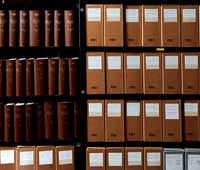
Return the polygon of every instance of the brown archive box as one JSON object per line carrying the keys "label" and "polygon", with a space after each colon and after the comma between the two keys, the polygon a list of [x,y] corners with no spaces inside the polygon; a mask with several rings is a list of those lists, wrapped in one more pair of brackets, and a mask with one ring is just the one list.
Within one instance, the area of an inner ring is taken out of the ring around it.
{"label": "brown archive box", "polygon": [[20,10],[19,13],[19,46],[22,47],[27,46],[29,41],[29,18],[28,11],[24,10]]}
{"label": "brown archive box", "polygon": [[105,141],[105,137],[104,139],[105,133],[105,125],[104,108],[104,100],[88,100],[87,105],[88,105],[87,108],[87,140],[90,142],[94,141],[95,142],[101,142]]}
{"label": "brown archive box", "polygon": [[1,147],[0,150],[1,154],[0,159],[1,160],[0,165],[0,169],[3,170],[15,170],[16,168],[16,148],[14,147]]}
{"label": "brown archive box", "polygon": [[151,141],[158,142],[162,142],[163,136],[162,138],[163,121],[162,108],[161,101],[159,100],[145,100],[144,103],[144,115],[143,122],[144,132],[143,130],[144,136],[144,141]]}
{"label": "brown archive box", "polygon": [[86,152],[86,170],[104,170],[106,169],[105,164],[106,164],[105,161],[106,161],[105,158],[105,148],[101,147],[87,147]]}
{"label": "brown archive box", "polygon": [[38,146],[36,149],[36,170],[54,170],[56,169],[55,148],[54,146]]}
{"label": "brown archive box", "polygon": [[199,101],[195,100],[185,100],[184,103],[184,139],[187,141],[200,141],[200,131],[199,133],[200,123],[199,106]]}
{"label": "brown archive box", "polygon": [[45,32],[45,46],[53,46],[54,44],[54,28],[53,30],[54,26],[54,15],[53,11],[49,10],[45,10],[45,28],[44,26]]}
{"label": "brown archive box", "polygon": [[124,87],[125,93],[133,93],[138,94],[143,93],[143,71],[142,73],[143,67],[143,57],[141,53],[125,53],[124,56]]}
{"label": "brown archive box", "polygon": [[106,53],[106,90],[107,94],[120,94],[124,92],[124,88],[123,67],[123,53]]}
{"label": "brown archive box", "polygon": [[182,140],[182,119],[181,104],[181,100],[164,100],[163,103],[163,114],[164,112],[163,119],[163,141],[166,142],[181,142]]}
{"label": "brown archive box", "polygon": [[106,170],[124,170],[125,165],[124,156],[124,148],[122,147],[107,147],[106,150]]}
{"label": "brown archive box", "polygon": [[25,77],[26,81],[26,86],[25,84],[26,88],[26,96],[34,96],[34,58],[28,58],[30,59],[26,59],[26,79]]}
{"label": "brown archive box", "polygon": [[124,42],[123,41],[124,37],[123,36],[123,5],[112,5],[108,4],[110,5],[104,5],[104,46],[116,46],[120,47],[123,46]]}
{"label": "brown archive box", "polygon": [[125,150],[125,170],[143,170],[144,165],[143,156],[143,148],[139,147],[126,147]]}
{"label": "brown archive box", "polygon": [[162,41],[164,47],[179,47],[180,45],[180,18],[180,5],[162,5]]}
{"label": "brown archive box", "polygon": [[181,8],[181,46],[184,47],[195,47],[199,46],[199,9],[197,5],[182,5]]}
{"label": "brown archive box", "polygon": [[143,46],[161,46],[161,6],[157,5],[155,6],[151,5],[144,5],[143,8]]}
{"label": "brown archive box", "polygon": [[103,46],[104,42],[103,37],[104,37],[103,33],[104,35],[104,12],[103,5],[98,4],[98,5],[87,4],[86,7],[86,30],[87,42],[87,46]]}
{"label": "brown archive box", "polygon": [[4,141],[4,104],[2,103],[0,103],[0,142]]}
{"label": "brown archive box", "polygon": [[55,148],[56,160],[56,170],[73,170],[75,169],[74,158],[74,147],[72,146],[58,146]]}
{"label": "brown archive box", "polygon": [[142,46],[142,6],[138,6],[128,5],[125,10],[125,15],[126,21],[125,19],[126,24],[125,28],[126,34],[125,32],[126,38],[126,45],[130,47],[137,46]]}
{"label": "brown archive box", "polygon": [[36,157],[35,146],[18,146],[16,150],[16,170],[35,170],[36,166]]}
{"label": "brown archive box", "polygon": [[128,100],[127,102],[126,100],[126,140],[129,141],[143,141],[143,106],[141,101]]}
{"label": "brown archive box", "polygon": [[0,60],[0,97],[1,97],[5,96],[6,86],[5,87],[6,77],[6,60]]}
{"label": "brown archive box", "polygon": [[198,94],[199,92],[199,54],[197,53],[182,53],[182,93],[185,94]]}
{"label": "brown archive box", "polygon": [[1,20],[0,27],[0,47],[8,46],[9,40],[9,18],[8,11],[4,10],[1,10],[0,13],[0,22]]}
{"label": "brown archive box", "polygon": [[87,78],[87,94],[105,94],[105,56],[103,52],[89,52],[85,55],[87,55],[87,67],[86,65],[87,72],[86,70]]}
{"label": "brown archive box", "polygon": [[144,68],[143,72],[144,78],[143,77],[144,83],[144,93],[147,94],[162,94],[163,90],[163,86],[162,69],[162,62],[161,53],[144,53]]}
{"label": "brown archive box", "polygon": [[164,94],[181,94],[181,57],[180,53],[163,53],[162,56],[163,66],[163,70],[164,88]]}
{"label": "brown archive box", "polygon": [[12,47],[16,47],[18,44],[18,39],[19,29],[18,25],[19,27],[19,22],[18,11],[16,10],[9,10],[9,46]]}
{"label": "brown archive box", "polygon": [[122,100],[105,100],[105,141],[108,142],[123,142],[125,139],[125,135],[124,124],[125,126],[124,117],[124,101]]}
{"label": "brown archive box", "polygon": [[144,148],[144,170],[163,170],[163,149],[158,147],[146,147],[148,148]]}

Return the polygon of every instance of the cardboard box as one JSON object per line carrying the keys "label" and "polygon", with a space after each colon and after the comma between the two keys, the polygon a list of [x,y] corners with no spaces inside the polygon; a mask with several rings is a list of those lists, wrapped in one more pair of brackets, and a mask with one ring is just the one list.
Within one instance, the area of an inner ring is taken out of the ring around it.
{"label": "cardboard box", "polygon": [[16,148],[14,147],[1,147],[0,150],[0,161],[1,159],[0,165],[0,169],[3,170],[14,170],[16,167]]}
{"label": "cardboard box", "polygon": [[199,161],[200,159],[200,149],[196,148],[186,148],[185,151],[185,170],[190,170],[199,169],[200,167]]}

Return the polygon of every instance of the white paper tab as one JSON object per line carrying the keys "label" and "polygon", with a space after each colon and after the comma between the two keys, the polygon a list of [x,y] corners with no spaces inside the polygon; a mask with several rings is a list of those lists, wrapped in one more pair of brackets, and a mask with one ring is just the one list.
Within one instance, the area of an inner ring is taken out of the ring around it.
{"label": "white paper tab", "polygon": [[101,117],[103,115],[102,104],[103,103],[89,103],[89,117]]}
{"label": "white paper tab", "polygon": [[103,69],[102,68],[102,56],[88,56],[88,69],[99,70]]}
{"label": "white paper tab", "polygon": [[101,21],[101,8],[88,8],[87,11],[87,18],[89,22],[97,22]]}
{"label": "white paper tab", "polygon": [[137,56],[127,56],[127,69],[140,69],[140,56],[136,55]]}
{"label": "white paper tab", "polygon": [[140,103],[138,102],[139,103],[134,102],[136,103],[130,102],[128,102],[126,106],[127,108],[127,116],[140,116]]}
{"label": "white paper tab", "polygon": [[183,18],[183,22],[196,22],[196,9],[183,9],[182,13],[183,11],[182,15],[183,13],[183,17],[181,18]]}
{"label": "white paper tab", "polygon": [[194,155],[190,154],[188,156],[188,169],[186,170],[200,170],[200,155],[196,155],[198,154]]}
{"label": "white paper tab", "polygon": [[159,103],[146,103],[145,106],[146,114],[145,112],[146,116],[147,117],[159,117]]}
{"label": "white paper tab", "polygon": [[120,20],[120,8],[107,8],[106,11],[107,21],[110,22],[119,22]]}
{"label": "white paper tab", "polygon": [[53,151],[51,150],[49,151],[39,151],[39,165],[48,165],[53,164]]}
{"label": "white paper tab", "polygon": [[126,22],[135,22],[133,23],[138,22],[139,22],[139,9],[126,9]]}
{"label": "white paper tab", "polygon": [[177,19],[177,9],[164,9],[164,22],[178,22]]}
{"label": "white paper tab", "polygon": [[20,152],[20,166],[34,165],[34,152],[32,151],[22,151],[24,152]]}
{"label": "white paper tab", "polygon": [[158,22],[158,16],[159,18],[158,13],[158,9],[144,9],[145,17],[145,22]]}
{"label": "white paper tab", "polygon": [[122,166],[122,153],[108,153],[108,166]]}
{"label": "white paper tab", "polygon": [[179,67],[178,56],[165,56],[165,69],[178,69]]}
{"label": "white paper tab", "polygon": [[147,155],[147,166],[160,166],[161,164],[161,153],[159,152],[148,152]]}
{"label": "white paper tab", "polygon": [[104,161],[103,153],[89,153],[89,166],[92,167],[103,167],[104,163],[103,159]]}
{"label": "white paper tab", "polygon": [[108,103],[107,106],[108,111],[107,116],[110,117],[120,117],[121,115],[121,103]]}
{"label": "white paper tab", "polygon": [[196,55],[190,55],[192,56],[185,55],[184,57],[185,61],[184,66],[185,64],[185,69],[198,69],[198,56]]}
{"label": "white paper tab", "polygon": [[179,118],[179,104],[165,104],[165,119],[170,120],[178,120]]}
{"label": "white paper tab", "polygon": [[198,116],[198,103],[185,103],[184,106],[184,115],[187,116]]}
{"label": "white paper tab", "polygon": [[166,170],[183,170],[183,154],[166,154],[166,161],[165,159],[166,163],[165,161],[166,166]]}
{"label": "white paper tab", "polygon": [[121,56],[109,56],[107,57],[108,61],[107,60],[108,64],[108,69],[111,70],[120,70],[121,68],[121,64],[122,60],[121,62]]}
{"label": "white paper tab", "polygon": [[145,57],[146,61],[146,69],[148,70],[155,69],[159,69],[160,65],[159,67],[159,61],[160,57],[158,56],[147,56]]}
{"label": "white paper tab", "polygon": [[73,157],[72,159],[73,155],[72,157],[73,153],[72,155],[72,150],[67,150],[69,151],[64,150],[66,151],[62,150],[64,151],[59,151],[58,156],[59,154],[59,165],[68,165],[73,163]]}
{"label": "white paper tab", "polygon": [[15,163],[14,158],[14,150],[3,150],[1,151],[0,152],[0,164],[14,164]]}
{"label": "white paper tab", "polygon": [[140,152],[128,152],[128,166],[141,166],[142,164],[142,153]]}

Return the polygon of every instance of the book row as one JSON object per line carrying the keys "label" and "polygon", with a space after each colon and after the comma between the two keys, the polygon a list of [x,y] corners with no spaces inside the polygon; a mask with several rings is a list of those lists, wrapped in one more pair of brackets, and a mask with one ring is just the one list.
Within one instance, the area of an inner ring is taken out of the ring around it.
{"label": "book row", "polygon": [[200,54],[195,52],[181,53],[176,52],[170,53],[162,53],[158,52],[150,53],[134,53],[112,52],[86,52],[86,78],[87,94],[131,94],[199,94],[200,92],[199,81],[200,69]]}
{"label": "book row", "polygon": [[199,101],[193,100],[186,100],[184,101],[178,100],[117,100],[109,99],[111,100],[87,100],[87,140],[90,142],[115,142],[134,141],[157,142],[170,142],[193,141],[200,141],[200,135],[199,131],[200,123],[200,112]]}
{"label": "book row", "polygon": [[29,46],[53,46],[57,47],[62,46],[75,46],[75,12],[71,10],[63,10],[65,11],[57,10],[52,11],[48,10],[41,11],[39,10],[29,10],[31,11],[23,10],[18,11],[16,10],[0,10],[0,47],[8,46],[12,47],[16,47],[18,46],[22,47]]}
{"label": "book row", "polygon": [[54,58],[28,58],[30,59],[23,58],[15,59],[0,60],[0,97],[7,96],[7,97],[20,96],[37,96],[56,95],[75,96],[79,93],[78,84],[78,65],[79,61],[78,58],[60,58],[56,57]]}
{"label": "book row", "polygon": [[43,141],[64,140],[70,140],[76,138],[78,115],[78,105],[75,101],[74,103],[68,102],[53,102],[50,101],[42,103],[19,103],[13,104],[15,103],[0,104],[0,141],[11,143],[12,142],[16,143],[33,142]]}
{"label": "book row", "polygon": [[110,4],[106,5],[100,4],[87,4],[86,7],[86,28],[87,46],[109,46],[107,47],[116,46],[131,46],[129,47],[138,46],[143,46],[145,47],[153,46],[161,47],[159,46],[168,47],[197,47],[200,45],[199,36],[199,5],[141,5],[131,6],[133,5],[124,6],[124,8],[122,4]]}
{"label": "book row", "polygon": [[18,146],[16,147],[1,147],[0,150],[0,169],[3,170],[64,170],[62,169],[74,170],[75,168],[75,147],[73,146]]}
{"label": "book row", "polygon": [[200,168],[199,159],[200,161],[200,150],[193,148],[187,148],[183,149],[179,148],[171,148],[149,147],[144,147],[146,148],[138,147],[105,147],[107,148],[101,147],[88,147],[86,151],[86,170],[115,170],[113,169],[122,170],[199,170]]}

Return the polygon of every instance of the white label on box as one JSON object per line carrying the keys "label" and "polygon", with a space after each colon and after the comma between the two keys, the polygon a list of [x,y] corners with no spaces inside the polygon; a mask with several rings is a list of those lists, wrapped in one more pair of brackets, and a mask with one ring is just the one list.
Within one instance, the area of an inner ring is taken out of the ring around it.
{"label": "white label on box", "polygon": [[102,115],[103,110],[102,109],[102,103],[89,103],[89,117],[101,117]]}
{"label": "white label on box", "polygon": [[164,9],[164,22],[177,22],[177,9]]}
{"label": "white label on box", "polygon": [[184,65],[185,63],[185,69],[198,69],[198,56],[194,55],[190,56],[185,55],[187,56],[184,56],[185,61]]}
{"label": "white label on box", "polygon": [[179,68],[178,57],[179,56],[165,56],[165,69],[178,69]]}
{"label": "white label on box", "polygon": [[142,164],[142,153],[140,152],[128,152],[128,166],[141,166]]}
{"label": "white label on box", "polygon": [[101,8],[88,8],[87,11],[87,17],[89,22],[97,22],[101,21]]}
{"label": "white label on box", "polygon": [[14,150],[3,150],[1,151],[0,152],[0,156],[1,154],[0,159],[0,163],[3,164],[14,164]]}
{"label": "white label on box", "polygon": [[200,170],[200,155],[195,155],[189,154],[188,157],[188,170]]}
{"label": "white label on box", "polygon": [[146,103],[145,106],[146,113],[146,117],[159,117],[159,103]]}
{"label": "white label on box", "polygon": [[160,153],[154,152],[148,152],[147,155],[147,166],[160,166],[161,164],[161,153],[159,152]]}
{"label": "white label on box", "polygon": [[127,69],[140,69],[140,56],[127,56]]}
{"label": "white label on box", "polygon": [[108,8],[106,9],[107,17],[107,21],[110,22],[119,22],[120,20],[120,8]]}
{"label": "white label on box", "polygon": [[73,162],[72,154],[72,150],[67,150],[69,151],[64,150],[66,151],[59,151],[58,155],[59,153],[59,165],[66,165],[74,163]]}
{"label": "white label on box", "polygon": [[146,61],[146,69],[150,70],[153,69],[159,69],[159,56],[147,56],[145,57]]}
{"label": "white label on box", "polygon": [[39,151],[39,165],[48,165],[53,164],[53,151]]}
{"label": "white label on box", "polygon": [[139,22],[139,9],[126,9],[126,22]]}
{"label": "white label on box", "polygon": [[122,153],[108,153],[108,160],[109,158],[108,162],[108,166],[122,166]]}
{"label": "white label on box", "polygon": [[121,103],[108,103],[107,107],[108,111],[107,116],[110,117],[120,117],[121,115]]}
{"label": "white label on box", "polygon": [[166,170],[183,170],[183,154],[166,154],[166,161],[165,159],[166,163]]}
{"label": "white label on box", "polygon": [[158,9],[144,9],[145,15],[145,22],[158,22],[158,16],[159,18],[158,13]]}
{"label": "white label on box", "polygon": [[92,167],[103,167],[104,163],[103,153],[89,153],[89,166]]}
{"label": "white label on box", "polygon": [[98,70],[102,69],[102,56],[88,56],[88,69]]}
{"label": "white label on box", "polygon": [[183,9],[182,13],[183,11],[183,22],[196,22],[196,9]]}
{"label": "white label on box", "polygon": [[121,56],[109,56],[107,57],[108,59],[108,69],[111,70],[120,70],[121,68]]}
{"label": "white label on box", "polygon": [[185,103],[184,106],[184,115],[187,116],[198,116],[198,103]]}
{"label": "white label on box", "polygon": [[165,104],[165,119],[170,120],[175,120],[173,119],[178,120],[179,118],[179,104]]}
{"label": "white label on box", "polygon": [[20,152],[20,166],[34,165],[34,152],[32,151],[22,151],[24,152]]}
{"label": "white label on box", "polygon": [[140,103],[133,103],[129,102],[131,103],[127,103],[126,108],[127,106],[127,116],[140,116]]}

